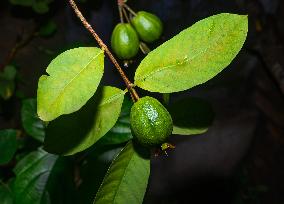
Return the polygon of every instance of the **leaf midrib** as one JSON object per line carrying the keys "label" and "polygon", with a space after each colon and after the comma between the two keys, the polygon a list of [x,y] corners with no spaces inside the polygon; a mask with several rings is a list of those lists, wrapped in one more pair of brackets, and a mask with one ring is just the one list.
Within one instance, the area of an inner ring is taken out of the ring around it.
{"label": "leaf midrib", "polygon": [[103,54],[103,51],[101,51],[91,59],[86,66],[77,73],[67,84],[63,87],[59,93],[55,98],[53,102],[51,103],[50,107],[53,107],[56,102],[57,102],[59,98],[61,98],[67,86],[69,86],[69,84],[70,84],[85,70],[86,70],[87,67],[92,63],[95,58],[96,58],[101,54]]}
{"label": "leaf midrib", "polygon": [[[22,196],[23,193],[31,186],[33,182],[37,180],[38,178],[47,173],[51,174],[50,173],[50,171],[52,170],[48,169],[42,172],[37,175],[31,180],[30,181],[27,186],[24,186],[26,187],[22,190],[20,195]],[[45,182],[45,186],[43,191],[39,193],[41,194],[40,198],[41,196],[40,200],[42,197],[43,193],[46,189],[47,182],[46,184]]]}
{"label": "leaf midrib", "polygon": [[[144,80],[149,77],[150,77],[155,74],[159,72],[161,72],[172,67],[177,67],[190,61],[191,61],[197,57],[198,57],[203,54],[209,49],[210,49],[216,45],[221,38],[224,38],[230,35],[235,31],[235,27],[240,24],[235,24],[235,26],[230,30],[232,31],[225,34],[227,35],[220,37],[219,37],[209,46],[205,48],[207,49],[202,50],[195,55],[190,58],[185,60],[186,59],[181,60],[181,62],[176,64],[169,65],[165,67],[161,67],[155,68],[156,71],[151,72],[147,75],[143,77],[138,77],[137,80],[138,81]],[[226,41],[225,39],[224,41]],[[214,26],[214,23],[213,24]]]}
{"label": "leaf midrib", "polygon": [[[47,157],[48,157],[48,154],[46,154],[41,157],[36,161],[31,164],[33,165],[31,165],[26,169],[25,170],[25,171],[20,174],[22,174],[26,173],[28,171],[36,165],[40,163],[42,161]],[[23,192],[27,187],[27,186],[21,191]],[[19,174],[18,177],[20,176]],[[35,177],[36,178],[38,175]],[[46,169],[45,171],[47,171]]]}
{"label": "leaf midrib", "polygon": [[[98,193],[101,193],[101,190],[104,184],[106,179],[110,174],[110,172],[109,172],[112,167],[112,163],[113,164],[118,161],[116,160],[123,152],[124,154],[124,149],[125,151],[127,147],[128,149],[129,142],[122,151],[121,149],[121,151],[113,161],[108,170],[102,182],[100,188],[99,186],[98,192],[97,194],[95,197],[93,204],[95,204],[95,201],[98,201],[102,198],[98,197],[97,196],[100,195]],[[121,178],[123,178],[126,172],[126,170],[129,165],[129,164],[133,157],[134,156],[134,152],[133,152],[130,159],[129,160],[123,173],[123,177]],[[115,200],[115,198],[117,194],[118,190],[116,190],[114,196],[112,198],[112,204]],[[115,189],[119,189],[119,188],[121,184],[122,179],[121,179],[117,188]],[[98,200],[96,199],[98,198]]]}
{"label": "leaf midrib", "polygon": [[113,95],[106,100],[102,103],[98,106],[100,107],[103,106],[114,101],[118,98],[119,98],[124,95],[127,91],[123,91],[123,92],[118,93],[114,95]]}
{"label": "leaf midrib", "polygon": [[116,197],[117,194],[119,190],[123,180],[124,180],[124,177],[126,173],[130,163],[132,160],[134,156],[134,152],[132,152],[131,158],[129,160],[125,169],[123,173],[123,175],[119,183],[118,187],[115,192],[115,194],[112,201],[114,202],[112,203],[115,203]]}

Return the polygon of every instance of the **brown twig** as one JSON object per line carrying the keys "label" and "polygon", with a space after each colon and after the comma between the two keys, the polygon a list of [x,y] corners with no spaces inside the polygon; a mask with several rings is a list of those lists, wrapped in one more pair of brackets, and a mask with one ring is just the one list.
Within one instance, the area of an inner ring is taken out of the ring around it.
{"label": "brown twig", "polygon": [[117,61],[108,48],[95,31],[82,14],[81,12],[74,1],[75,0],[69,0],[69,3],[73,9],[75,13],[82,23],[86,29],[90,32],[97,42],[103,51],[107,54],[111,61],[115,66],[122,78],[125,84],[131,95],[132,99],[134,99],[134,101],[136,101],[140,98],[139,97],[137,93],[133,87],[133,85],[130,81],[125,74],[123,70]]}
{"label": "brown twig", "polygon": [[12,49],[10,51],[6,57],[4,61],[0,66],[0,71],[4,69],[7,65],[11,63],[11,62],[14,58],[18,51],[34,39],[37,35],[37,33],[36,32],[32,32],[28,37],[20,41],[21,42],[16,42],[16,43]]}

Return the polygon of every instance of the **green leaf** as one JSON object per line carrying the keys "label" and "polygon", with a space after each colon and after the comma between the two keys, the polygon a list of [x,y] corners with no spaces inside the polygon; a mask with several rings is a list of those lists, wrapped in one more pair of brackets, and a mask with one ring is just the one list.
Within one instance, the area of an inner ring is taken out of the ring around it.
{"label": "green leaf", "polygon": [[14,182],[13,189],[13,194],[15,199],[15,203],[27,204],[36,203],[41,203],[49,199],[49,194],[47,190],[47,184],[52,170],[58,158],[58,156],[53,155],[46,152],[42,150],[38,150],[29,154],[20,161],[14,169],[14,173],[16,174],[16,178]]}
{"label": "green leaf", "polygon": [[28,134],[37,140],[41,142],[43,142],[45,134],[45,127],[43,121],[42,121],[38,118],[37,113],[36,100],[34,99],[27,99],[22,102],[21,114],[22,124],[24,128],[27,133]]}
{"label": "green leaf", "polygon": [[16,66],[11,65],[7,65],[4,69],[4,70],[1,74],[0,72],[0,77],[5,78],[7,80],[14,80],[16,76],[17,72],[16,68],[14,67]]}
{"label": "green leaf", "polygon": [[135,75],[135,84],[141,88],[152,92],[169,93],[181,91],[189,89],[197,85],[204,83],[215,76],[230,64],[242,47],[247,35],[248,27],[248,23],[247,16],[233,14],[223,13],[209,17],[198,22],[183,31],[148,54],[141,63],[137,69]]}
{"label": "green leaf", "polygon": [[0,185],[0,198],[1,204],[13,204],[13,199],[11,190],[10,190],[8,185]]}
{"label": "green leaf", "polygon": [[0,151],[1,149],[0,158],[0,164],[5,164],[11,161],[17,149],[17,142],[16,138],[17,134],[17,131],[12,129],[9,129],[5,130],[0,130]]}
{"label": "green leaf", "polygon": [[50,20],[48,22],[44,24],[40,27],[39,32],[40,36],[44,37],[48,37],[52,35],[56,32],[57,28],[57,24],[54,21]]}
{"label": "green leaf", "polygon": [[214,117],[214,113],[212,108],[210,104],[206,101],[202,99],[191,97],[180,100],[169,107],[169,111],[172,117],[174,125],[173,132],[173,134],[184,135],[189,135],[200,134],[206,132],[211,124],[212,124]]}
{"label": "green leaf", "polygon": [[88,153],[85,158],[80,167],[80,175],[82,182],[78,189],[79,195],[80,203],[93,203],[95,193],[97,192],[110,165],[112,161],[119,153],[123,147],[111,145],[106,146],[92,147]]}
{"label": "green leaf", "polygon": [[94,201],[95,204],[123,204],[127,203],[136,204],[142,204],[147,185],[150,172],[150,161],[147,154],[147,157],[144,152],[139,152],[139,154],[130,141],[114,161],[108,171],[98,192]]}
{"label": "green leaf", "polygon": [[130,127],[130,118],[129,116],[131,108],[133,104],[133,103],[129,98],[125,97],[124,102],[123,102],[120,115],[116,123],[112,129],[104,136],[98,141],[98,145],[102,145],[119,144],[126,142],[133,138]]}
{"label": "green leaf", "polygon": [[13,95],[15,88],[15,80],[14,82],[16,75],[17,71],[15,67],[11,65],[9,65],[5,67],[3,72],[1,73],[0,74],[0,95],[3,99],[7,100],[8,99]]}
{"label": "green leaf", "polygon": [[73,113],[81,108],[95,93],[103,74],[104,64],[104,55],[101,49],[93,47],[80,47],[82,48],[77,48],[66,51],[61,54],[50,63],[46,71],[50,76],[43,75],[39,80],[37,95],[38,95],[37,101],[38,113],[39,117],[44,121],[50,121],[61,115]]}
{"label": "green leaf", "polygon": [[47,128],[46,135],[44,143],[44,148],[49,152],[58,154],[69,155],[85,150],[96,142],[110,130],[115,124],[119,116],[121,109],[125,92],[115,87],[106,86],[99,89],[93,98],[79,111],[69,115],[62,116],[54,121],[50,122]]}

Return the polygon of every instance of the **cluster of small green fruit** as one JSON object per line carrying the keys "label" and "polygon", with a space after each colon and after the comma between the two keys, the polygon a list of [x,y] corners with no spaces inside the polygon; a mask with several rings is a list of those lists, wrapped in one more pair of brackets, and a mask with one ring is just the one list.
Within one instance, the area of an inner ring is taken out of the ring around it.
{"label": "cluster of small green fruit", "polygon": [[[140,11],[136,13],[124,2],[118,4],[120,15],[120,23],[114,28],[111,39],[111,44],[113,52],[122,60],[128,60],[136,56],[140,48],[144,54],[148,53],[143,48],[147,47],[146,43],[152,43],[160,38],[163,30],[163,25],[160,19],[154,14],[144,11]],[[137,141],[142,145],[146,147],[154,147],[161,146],[161,149],[166,149],[169,147],[164,148],[160,145],[165,144],[173,129],[173,124],[171,116],[164,106],[157,100],[151,97],[147,96],[138,100],[132,107],[130,115],[131,127],[134,138]],[[127,22],[125,24],[123,16]]]}
{"label": "cluster of small green fruit", "polygon": [[[159,39],[162,33],[163,25],[160,19],[155,15],[151,13],[144,11],[140,11],[136,13],[124,3],[125,4],[121,5],[122,9],[126,8],[121,15],[121,23],[117,24],[113,31],[111,38],[111,45],[112,49],[119,59],[124,60],[128,60],[136,56],[139,50],[139,46],[142,49],[140,44],[145,45],[144,43],[151,43]],[[127,24],[123,19],[123,13],[127,21]],[[130,14],[126,12],[130,9]]]}

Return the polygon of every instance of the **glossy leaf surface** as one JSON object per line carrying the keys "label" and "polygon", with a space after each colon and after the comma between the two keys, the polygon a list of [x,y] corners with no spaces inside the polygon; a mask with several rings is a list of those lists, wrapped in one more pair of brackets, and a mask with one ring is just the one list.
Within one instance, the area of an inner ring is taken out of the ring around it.
{"label": "glossy leaf surface", "polygon": [[53,155],[46,152],[42,150],[38,150],[29,154],[20,161],[14,169],[14,173],[16,174],[16,178],[14,182],[13,188],[13,192],[15,203],[27,204],[36,203],[40,204],[45,201],[49,200],[49,195],[47,189],[47,185],[49,177],[54,166],[58,158],[58,156]]}
{"label": "glossy leaf surface", "polygon": [[209,17],[198,22],[183,31],[148,54],[141,63],[137,69],[135,75],[135,84],[141,88],[152,92],[169,93],[186,90],[203,83],[212,78],[230,64],[242,47],[247,35],[248,27],[248,23],[247,16],[233,14],[223,13]]}
{"label": "glossy leaf surface", "polygon": [[40,120],[37,115],[37,111],[36,100],[34,99],[27,99],[22,102],[21,114],[22,124],[24,128],[27,133],[28,134],[37,140],[43,142],[45,134],[45,127],[43,121]]}
{"label": "glossy leaf surface", "polygon": [[140,152],[138,153],[130,141],[126,146],[115,159],[107,173],[99,190],[94,201],[95,204],[103,204],[107,203],[112,204],[123,204],[127,203],[136,204],[142,204],[147,185],[150,172],[150,161],[147,154]]}
{"label": "glossy leaf surface", "polygon": [[123,102],[120,115],[116,123],[112,129],[104,136],[98,141],[99,145],[107,145],[120,144],[126,142],[131,139],[133,138],[130,127],[130,120],[129,116],[131,107],[132,107],[133,103],[129,98],[125,97],[124,102]]}
{"label": "glossy leaf surface", "polygon": [[66,51],[55,58],[49,65],[46,71],[50,76],[44,75],[40,77],[38,85],[37,98],[37,110],[40,118],[45,121],[50,121],[64,114],[69,114],[78,110],[93,96],[96,91],[102,77],[104,68],[104,55],[101,49],[93,47],[81,47]]}

